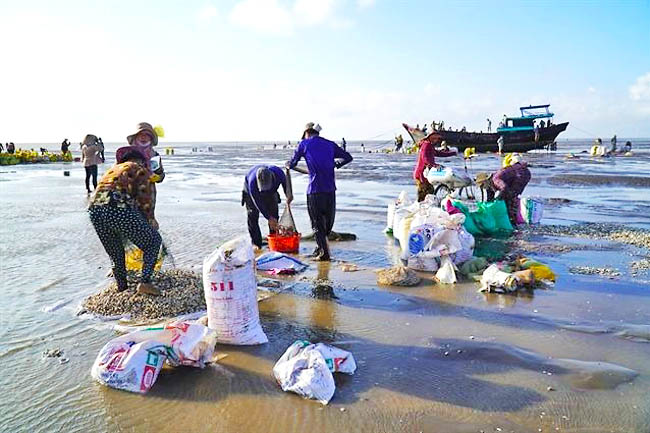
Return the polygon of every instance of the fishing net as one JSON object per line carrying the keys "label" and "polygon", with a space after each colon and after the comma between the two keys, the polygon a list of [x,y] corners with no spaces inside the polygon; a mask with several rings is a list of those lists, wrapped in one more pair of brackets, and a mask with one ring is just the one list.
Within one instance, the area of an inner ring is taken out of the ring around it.
{"label": "fishing net", "polygon": [[290,205],[286,204],[278,223],[278,234],[281,236],[290,236],[297,233],[295,222],[291,212]]}

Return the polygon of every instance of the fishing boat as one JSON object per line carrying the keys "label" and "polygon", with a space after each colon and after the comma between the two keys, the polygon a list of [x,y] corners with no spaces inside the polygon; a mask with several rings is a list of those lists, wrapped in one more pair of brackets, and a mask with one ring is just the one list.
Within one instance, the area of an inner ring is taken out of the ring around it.
{"label": "fishing boat", "polygon": [[525,152],[530,150],[547,148],[554,149],[557,136],[567,128],[569,122],[555,124],[551,121],[555,114],[549,111],[550,104],[525,107],[520,107],[521,116],[515,117],[504,117],[495,132],[485,132],[455,131],[438,128],[427,134],[419,129],[403,124],[415,143],[426,137],[434,143],[446,142],[448,146],[457,148],[461,153],[467,148],[475,148],[476,152],[498,152],[497,140],[502,136],[504,141],[503,152]]}

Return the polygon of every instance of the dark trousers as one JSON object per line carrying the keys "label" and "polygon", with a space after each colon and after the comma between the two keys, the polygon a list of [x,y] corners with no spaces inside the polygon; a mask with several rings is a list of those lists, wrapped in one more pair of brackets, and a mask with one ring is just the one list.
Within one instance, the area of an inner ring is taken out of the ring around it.
{"label": "dark trousers", "polygon": [[329,250],[327,240],[328,235],[331,233],[335,219],[336,205],[335,192],[329,193],[321,193],[307,194],[307,206],[312,228],[314,232],[317,244],[323,253],[329,254]]}
{"label": "dark trousers", "polygon": [[[246,191],[242,191],[242,204],[246,206],[248,230],[253,244],[261,248],[262,244],[262,237],[259,225],[259,217],[260,213],[251,196]],[[278,204],[280,200],[279,194],[276,191],[271,193],[261,193],[260,196],[261,205],[267,210],[269,214],[277,220],[278,218]],[[269,232],[274,234],[274,232],[269,226]]]}
{"label": "dark trousers", "polygon": [[127,239],[143,251],[142,282],[150,282],[162,241],[161,237],[158,231],[152,227],[141,212],[131,207],[120,207],[109,205],[90,207],[88,211],[93,225],[101,242],[110,258],[113,266],[113,274],[120,289],[125,289],[127,284],[125,260],[124,239]]}
{"label": "dark trousers", "polygon": [[85,184],[87,191],[90,191],[89,182],[89,181],[92,175],[92,178],[94,189],[96,189],[97,185],[98,168],[97,165],[92,165],[90,166],[85,166],[85,174],[86,172],[85,180]]}

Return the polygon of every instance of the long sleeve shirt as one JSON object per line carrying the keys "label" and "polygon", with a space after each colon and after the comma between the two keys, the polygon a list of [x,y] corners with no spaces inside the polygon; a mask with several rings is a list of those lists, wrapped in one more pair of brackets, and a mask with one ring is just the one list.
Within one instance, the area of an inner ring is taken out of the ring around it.
{"label": "long sleeve shirt", "polygon": [[[266,219],[269,219],[270,215],[269,209],[265,206],[264,201],[260,199],[262,194],[276,193],[281,184],[286,196],[287,190],[287,184],[286,177],[282,169],[276,166],[257,165],[251,168],[245,178],[244,191],[250,195],[257,208]],[[257,171],[261,168],[267,168],[274,174],[274,182],[271,189],[260,193],[257,183]]]}
{"label": "long sleeve shirt", "polygon": [[521,194],[527,185],[531,178],[531,174],[526,163],[516,163],[512,165],[498,170],[492,177],[492,183],[495,189],[512,196],[517,196]]}
{"label": "long sleeve shirt", "polygon": [[82,162],[84,167],[101,164],[102,162],[100,154],[100,148],[96,145],[84,145],[82,148]]}
{"label": "long sleeve shirt", "polygon": [[120,164],[116,164],[112,167],[102,176],[92,200],[90,204],[96,206],[107,205],[113,202],[118,206],[128,206],[138,208],[149,221],[154,220],[154,186],[150,179],[150,173],[146,168],[132,161],[128,161]]}
{"label": "long sleeve shirt", "polygon": [[427,139],[423,139],[420,143],[420,149],[417,162],[413,174],[413,179],[422,182],[428,182],[424,176],[424,170],[426,167],[435,166],[435,157],[437,156],[441,157],[452,156],[456,153],[452,150],[443,151],[445,150],[437,150],[432,142]]}
{"label": "long sleeve shirt", "polygon": [[289,167],[292,168],[296,166],[302,157],[305,159],[309,173],[309,183],[307,189],[307,194],[330,192],[336,191],[334,169],[342,167],[352,161],[353,157],[346,151],[339,147],[336,143],[318,136],[314,136],[301,141],[292,158],[289,163]]}

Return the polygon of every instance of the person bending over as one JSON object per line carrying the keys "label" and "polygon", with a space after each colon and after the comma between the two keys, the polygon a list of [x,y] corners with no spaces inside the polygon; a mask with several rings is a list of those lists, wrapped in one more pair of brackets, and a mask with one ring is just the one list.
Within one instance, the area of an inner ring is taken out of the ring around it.
{"label": "person bending over", "polygon": [[113,275],[117,284],[118,292],[127,289],[127,278],[125,260],[124,240],[129,240],[143,251],[143,265],[141,278],[136,290],[142,294],[160,295],[159,290],[150,283],[162,241],[153,212],[153,185],[147,165],[147,158],[142,151],[132,146],[118,148],[116,155],[117,163],[103,175],[91,200],[88,211],[90,219],[101,242],[112,262]]}
{"label": "person bending over", "polygon": [[287,179],[282,169],[276,166],[256,165],[250,169],[245,177],[244,188],[242,194],[242,205],[246,205],[248,229],[253,244],[260,248],[262,247],[262,237],[259,225],[259,217],[260,213],[267,219],[270,233],[276,233],[278,226],[278,206],[280,199],[278,188],[282,185],[286,198],[287,204],[292,203],[293,197],[287,193]]}

